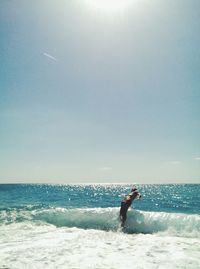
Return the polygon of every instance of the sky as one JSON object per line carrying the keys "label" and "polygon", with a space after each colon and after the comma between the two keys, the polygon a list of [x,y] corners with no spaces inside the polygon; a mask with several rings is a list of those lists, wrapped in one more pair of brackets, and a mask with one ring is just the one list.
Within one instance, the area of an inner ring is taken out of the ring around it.
{"label": "sky", "polygon": [[37,183],[41,182],[54,183],[115,183],[135,182],[142,183],[200,183],[200,9],[200,1],[195,0],[59,0],[28,1],[24,0],[0,0],[0,7],[0,183],[13,182]]}

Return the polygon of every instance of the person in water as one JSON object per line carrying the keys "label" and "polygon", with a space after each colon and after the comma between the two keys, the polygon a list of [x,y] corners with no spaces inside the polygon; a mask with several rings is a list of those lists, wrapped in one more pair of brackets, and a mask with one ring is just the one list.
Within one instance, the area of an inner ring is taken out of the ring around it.
{"label": "person in water", "polygon": [[135,187],[131,189],[131,191],[124,199],[121,203],[120,214],[121,226],[124,227],[125,222],[127,218],[127,213],[128,209],[131,205],[134,199],[135,200],[137,198],[141,199],[140,198],[142,197],[140,193],[139,193]]}

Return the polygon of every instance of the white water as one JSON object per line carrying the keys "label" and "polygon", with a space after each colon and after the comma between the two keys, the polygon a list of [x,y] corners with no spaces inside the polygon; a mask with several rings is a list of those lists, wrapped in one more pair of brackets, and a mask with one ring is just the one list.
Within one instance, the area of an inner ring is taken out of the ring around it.
{"label": "white water", "polygon": [[112,268],[121,269],[128,268],[164,268],[168,269],[173,268],[200,268],[200,262],[199,258],[200,248],[200,239],[168,236],[167,235],[151,234],[127,234],[119,232],[96,230],[91,229],[87,230],[76,228],[65,228],[67,227],[58,228],[49,224],[42,224],[26,222],[2,226],[0,233],[1,242],[0,247],[0,268],[63,268],[101,269]]}
{"label": "white water", "polygon": [[[20,217],[24,219],[22,222],[13,222],[8,225],[3,223],[0,227],[0,268],[20,269],[31,268],[62,268],[73,269],[77,268],[86,269],[117,269],[134,268],[155,269],[159,268],[164,269],[179,268],[196,269],[200,268],[200,246],[199,227],[199,215],[174,214],[136,211],[138,213],[129,212],[129,220],[127,224],[128,226],[136,225],[140,226],[140,231],[136,226],[137,234],[125,233],[120,230],[117,220],[117,209],[78,209],[74,210],[54,209],[49,210],[30,212],[26,211],[14,212],[8,213],[15,219]],[[6,211],[2,217],[5,221],[8,217]],[[106,223],[106,230],[102,224]],[[72,227],[75,223],[77,227]]]}

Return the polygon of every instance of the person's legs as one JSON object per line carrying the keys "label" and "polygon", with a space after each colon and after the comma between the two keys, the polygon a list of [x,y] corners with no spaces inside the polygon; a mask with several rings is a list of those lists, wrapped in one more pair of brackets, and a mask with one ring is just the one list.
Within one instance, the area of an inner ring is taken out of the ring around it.
{"label": "person's legs", "polygon": [[127,214],[126,216],[128,208],[124,202],[121,203],[120,214],[121,226],[124,227],[125,222],[127,218]]}

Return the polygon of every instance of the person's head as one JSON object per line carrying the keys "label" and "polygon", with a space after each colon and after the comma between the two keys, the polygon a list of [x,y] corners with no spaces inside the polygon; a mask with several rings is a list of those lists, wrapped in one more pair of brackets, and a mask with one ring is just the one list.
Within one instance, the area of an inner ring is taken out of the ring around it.
{"label": "person's head", "polygon": [[133,192],[137,191],[137,188],[135,187],[134,186],[131,190],[131,192]]}

